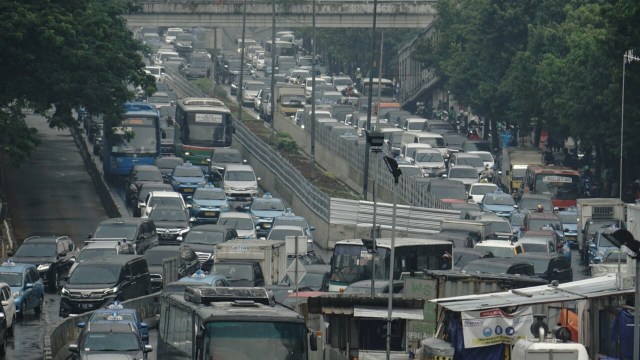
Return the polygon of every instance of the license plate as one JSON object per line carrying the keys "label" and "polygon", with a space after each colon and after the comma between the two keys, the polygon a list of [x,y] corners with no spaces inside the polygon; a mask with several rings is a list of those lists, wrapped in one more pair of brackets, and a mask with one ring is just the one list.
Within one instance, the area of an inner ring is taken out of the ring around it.
{"label": "license plate", "polygon": [[204,216],[211,217],[215,216],[217,214],[214,212],[210,212],[211,211],[207,212],[204,212]]}
{"label": "license plate", "polygon": [[192,188],[185,188],[184,187],[183,192],[187,193],[188,191],[189,193],[194,192],[194,189]]}
{"label": "license plate", "polygon": [[95,306],[93,304],[87,303],[83,303],[85,304],[80,304],[80,308],[83,309],[91,309]]}

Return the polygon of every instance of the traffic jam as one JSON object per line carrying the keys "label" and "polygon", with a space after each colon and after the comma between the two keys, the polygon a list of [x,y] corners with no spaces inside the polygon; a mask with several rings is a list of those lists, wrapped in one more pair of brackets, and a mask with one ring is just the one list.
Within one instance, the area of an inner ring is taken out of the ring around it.
{"label": "traffic jam", "polygon": [[[282,31],[261,41],[239,38],[231,48],[212,54],[204,49],[203,29],[143,27],[133,34],[148,50],[146,72],[156,78],[156,93],[149,95],[138,89],[136,99],[123,105],[123,120],[114,127],[101,115],[78,109],[78,120],[93,156],[98,159],[106,182],[121,194],[128,214],[100,222],[80,247],[65,235],[26,237],[0,266],[1,352],[15,325],[27,312],[42,313],[46,291],[60,294],[59,319],[75,318],[77,337],[64,348],[70,358],[175,359],[402,359],[622,359],[633,347],[634,252],[624,233],[640,238],[630,223],[640,220],[640,207],[594,192],[586,158],[577,146],[560,150],[544,146],[518,146],[515,129],[502,128],[499,149],[482,139],[488,127],[468,109],[428,108],[422,102],[410,113],[398,101],[398,83],[391,79],[366,79],[361,71],[328,75],[330,68],[309,54],[311,49],[295,31]],[[336,237],[332,249],[320,247],[315,224],[299,214],[273,189],[263,189],[263,182],[236,143],[232,106],[241,106],[266,127],[283,118],[305,131],[331,123],[337,136],[365,140],[373,123],[384,140],[380,150],[404,177],[415,177],[450,217],[441,221],[438,229],[420,236]],[[176,76],[192,83],[213,78],[234,99],[196,96],[174,86]],[[369,115],[366,94],[377,92]]]}

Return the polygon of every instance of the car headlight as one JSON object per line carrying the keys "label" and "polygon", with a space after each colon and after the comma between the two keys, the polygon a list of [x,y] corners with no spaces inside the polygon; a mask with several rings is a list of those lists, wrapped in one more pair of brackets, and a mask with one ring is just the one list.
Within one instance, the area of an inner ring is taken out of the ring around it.
{"label": "car headlight", "polygon": [[16,299],[21,295],[20,291],[15,291],[17,292],[13,292],[13,294],[12,294],[15,299]]}
{"label": "car headlight", "polygon": [[182,228],[184,229],[179,229],[178,231],[179,235],[180,233],[181,235],[186,233],[189,232],[190,228]]}
{"label": "car headlight", "polygon": [[51,267],[52,263],[44,263],[46,264],[41,264],[37,266],[37,270],[40,271],[47,271]]}
{"label": "car headlight", "polygon": [[192,209],[197,209],[201,208],[201,206],[197,204],[193,203],[195,204],[192,204]]}
{"label": "car headlight", "polygon": [[66,295],[68,295],[70,293],[68,289],[65,287],[63,287],[61,291],[61,294]]}
{"label": "car headlight", "polygon": [[114,294],[118,292],[118,287],[113,287],[115,288],[109,288],[105,290],[104,290],[103,294]]}

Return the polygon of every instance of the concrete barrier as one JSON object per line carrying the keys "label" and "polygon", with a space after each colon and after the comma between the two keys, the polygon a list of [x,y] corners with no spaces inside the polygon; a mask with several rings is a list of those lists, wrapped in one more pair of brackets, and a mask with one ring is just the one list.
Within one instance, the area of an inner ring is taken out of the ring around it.
{"label": "concrete barrier", "polygon": [[[78,323],[87,321],[93,312],[89,312],[75,317],[69,317],[65,319],[58,325],[52,329],[44,338],[44,360],[51,360],[55,359],[59,352],[63,350],[70,343],[76,340],[80,334],[81,330],[78,326]],[[158,293],[142,297],[122,302],[122,305],[126,308],[137,309],[140,313],[144,320],[149,326],[149,328],[154,328],[158,326],[156,316],[159,311],[159,305],[156,301]]]}

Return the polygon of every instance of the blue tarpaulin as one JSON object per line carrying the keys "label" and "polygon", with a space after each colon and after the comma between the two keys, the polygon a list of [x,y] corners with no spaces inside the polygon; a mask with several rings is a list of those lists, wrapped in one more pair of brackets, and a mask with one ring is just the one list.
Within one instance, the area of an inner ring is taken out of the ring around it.
{"label": "blue tarpaulin", "polygon": [[476,348],[468,349],[464,348],[464,343],[461,319],[452,317],[450,321],[450,334],[451,342],[455,349],[454,360],[504,360],[504,345],[500,344]]}

